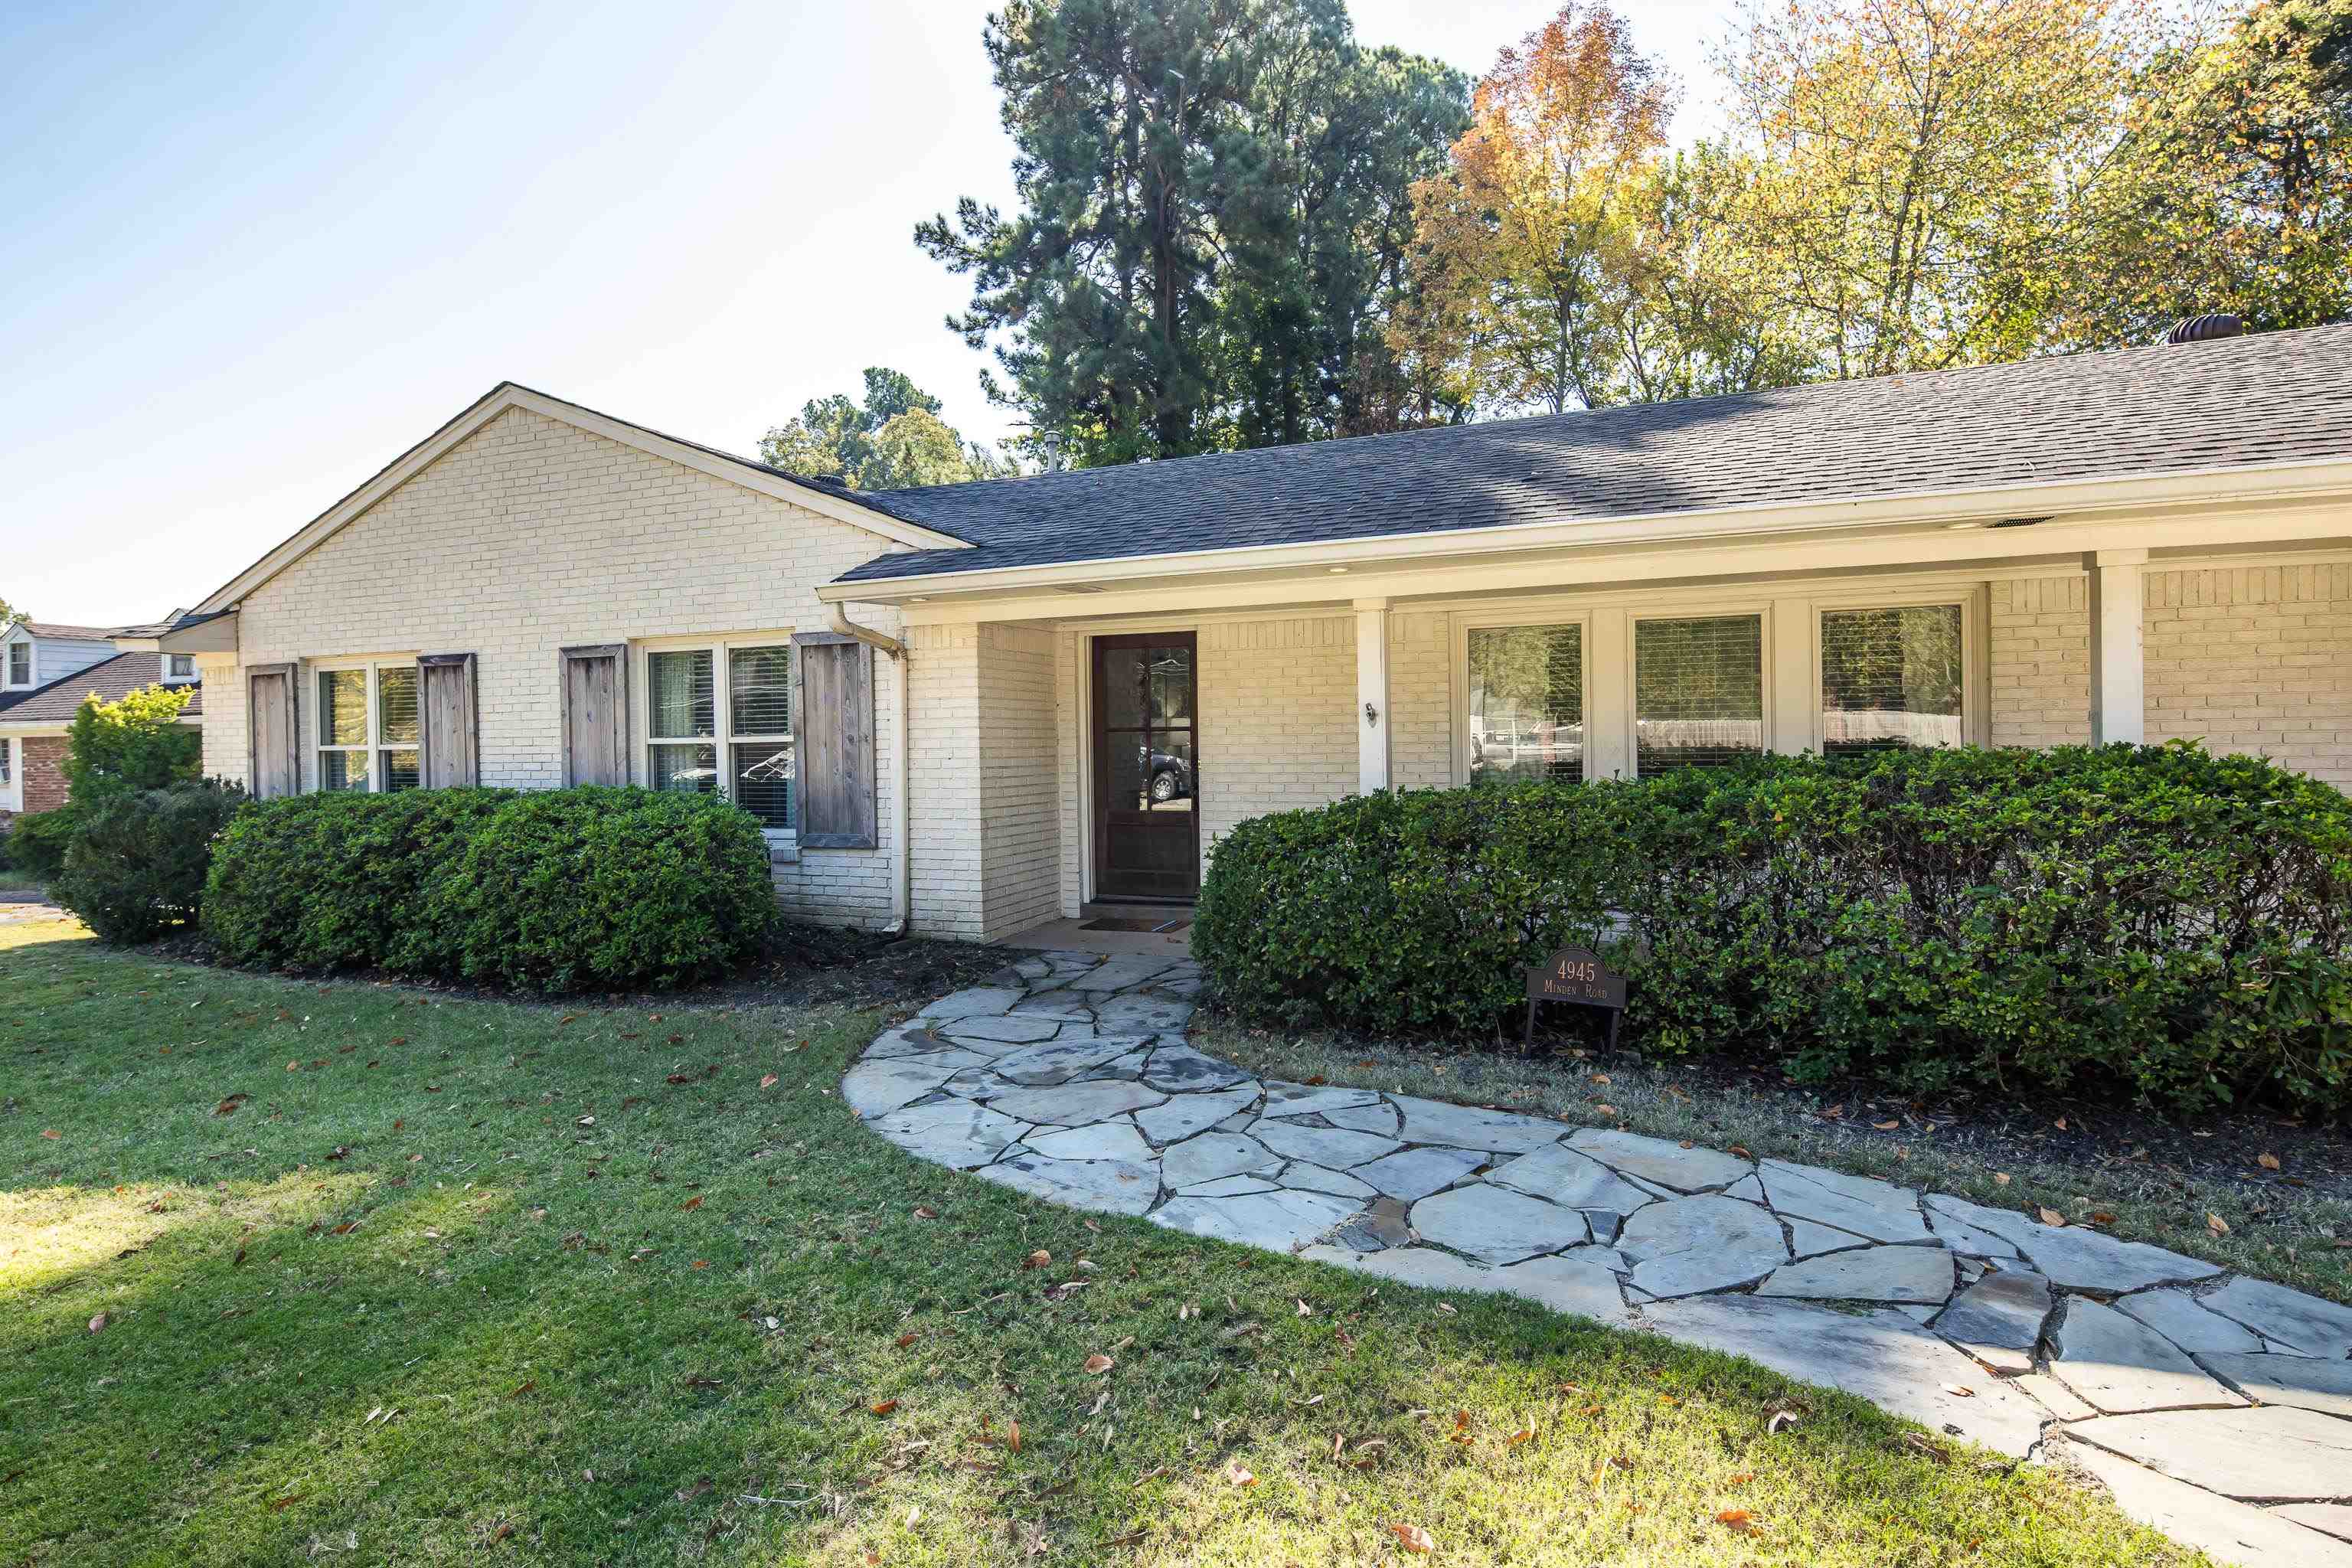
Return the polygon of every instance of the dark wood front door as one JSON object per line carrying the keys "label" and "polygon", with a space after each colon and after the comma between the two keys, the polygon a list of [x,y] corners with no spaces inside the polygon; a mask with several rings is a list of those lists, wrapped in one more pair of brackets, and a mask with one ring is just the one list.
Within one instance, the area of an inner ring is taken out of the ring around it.
{"label": "dark wood front door", "polygon": [[1097,898],[1190,900],[1198,892],[1198,807],[1200,790],[1195,637],[1185,633],[1097,637],[1093,643],[1094,848]]}

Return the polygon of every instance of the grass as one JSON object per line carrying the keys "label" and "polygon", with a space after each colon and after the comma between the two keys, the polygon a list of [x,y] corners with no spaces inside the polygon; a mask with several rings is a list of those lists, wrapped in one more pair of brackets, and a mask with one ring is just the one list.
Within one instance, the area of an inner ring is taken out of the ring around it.
{"label": "grass", "polygon": [[[1762,1080],[1733,1085],[1672,1063],[1534,1057],[1251,1027],[1230,1017],[1204,1014],[1199,1031],[1202,1048],[1265,1074],[1499,1106],[1711,1146],[1828,1166],[2032,1214],[2042,1205],[2118,1237],[2168,1247],[2352,1304],[2352,1190],[2334,1173],[2300,1187],[2257,1164],[2263,1144],[2239,1122],[2227,1134],[2245,1146],[2192,1170],[2132,1148],[2069,1147],[2039,1129],[2025,1132],[1920,1116],[1900,1098],[1804,1093]],[[2308,1154],[2319,1140],[2299,1137]]]}
{"label": "grass", "polygon": [[862,1130],[834,1093],[841,1070],[878,1024],[875,1012],[742,1006],[612,1010],[447,999],[371,983],[307,984],[159,963],[48,922],[0,930],[0,1563],[257,1564],[351,1561],[732,1564],[1367,1563],[1406,1560],[1393,1524],[1428,1530],[1439,1562],[1602,1564],[2147,1564],[2199,1562],[2054,1473],[2003,1463],[1745,1363],[1488,1297],[1445,1299],[1109,1218],[1093,1221],[914,1161]]}

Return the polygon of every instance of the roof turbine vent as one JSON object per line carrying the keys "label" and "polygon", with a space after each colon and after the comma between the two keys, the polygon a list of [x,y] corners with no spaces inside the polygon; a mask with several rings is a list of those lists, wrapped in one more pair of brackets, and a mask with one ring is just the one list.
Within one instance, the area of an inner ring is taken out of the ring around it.
{"label": "roof turbine vent", "polygon": [[2235,313],[2202,313],[2187,318],[2176,324],[2168,334],[2166,342],[2171,345],[2232,338],[2241,335],[2244,330],[2243,319]]}

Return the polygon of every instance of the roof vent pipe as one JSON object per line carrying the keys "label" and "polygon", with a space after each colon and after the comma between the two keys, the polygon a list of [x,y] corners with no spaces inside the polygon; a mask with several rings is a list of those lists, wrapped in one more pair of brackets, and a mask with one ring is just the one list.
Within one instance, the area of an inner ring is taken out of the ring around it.
{"label": "roof vent pipe", "polygon": [[2242,317],[2229,313],[2205,313],[2184,319],[2172,328],[2165,341],[2171,345],[2231,338],[2243,334],[2244,325]]}

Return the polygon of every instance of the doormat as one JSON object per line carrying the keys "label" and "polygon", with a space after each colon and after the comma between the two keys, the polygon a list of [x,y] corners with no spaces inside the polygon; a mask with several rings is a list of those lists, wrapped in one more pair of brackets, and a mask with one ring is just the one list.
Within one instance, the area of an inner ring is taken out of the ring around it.
{"label": "doormat", "polygon": [[1147,933],[1171,933],[1187,929],[1192,922],[1189,918],[1175,918],[1162,921],[1145,918],[1116,917],[1102,917],[1082,923],[1080,930]]}

